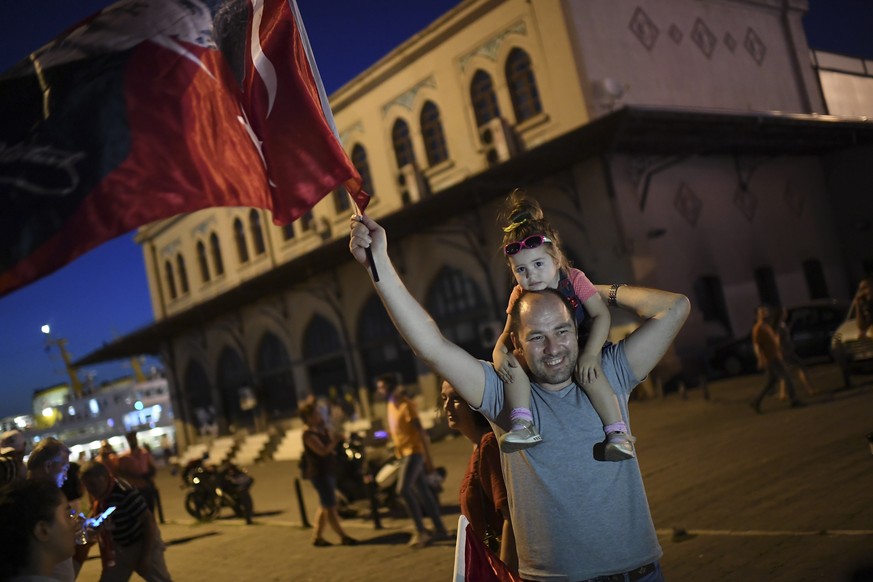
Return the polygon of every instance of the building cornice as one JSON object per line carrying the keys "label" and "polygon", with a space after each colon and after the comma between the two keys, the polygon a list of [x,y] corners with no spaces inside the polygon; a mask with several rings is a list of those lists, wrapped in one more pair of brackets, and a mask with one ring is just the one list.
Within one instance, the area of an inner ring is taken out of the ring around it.
{"label": "building cornice", "polygon": [[424,56],[482,16],[505,2],[505,0],[466,0],[440,17],[420,32],[413,36],[333,93],[329,98],[332,110],[336,113],[353,104],[365,94],[406,68],[410,63]]}

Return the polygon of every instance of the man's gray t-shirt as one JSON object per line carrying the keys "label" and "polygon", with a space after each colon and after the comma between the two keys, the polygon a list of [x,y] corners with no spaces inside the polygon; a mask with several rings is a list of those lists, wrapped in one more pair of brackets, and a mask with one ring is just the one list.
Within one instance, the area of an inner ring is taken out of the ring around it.
{"label": "man's gray t-shirt", "polygon": [[[520,575],[526,579],[541,581],[577,581],[631,570],[660,559],[662,553],[650,514],[637,459],[618,462],[597,461],[594,457],[594,446],[604,440],[602,422],[584,392],[575,383],[556,392],[531,384],[531,412],[544,442],[525,450],[500,456],[509,499],[511,516],[518,549]],[[622,342],[604,347],[601,359],[603,372],[617,396],[624,420],[630,428],[627,406],[629,394],[638,383],[629,367]],[[490,419],[497,435],[502,435],[508,426],[509,411],[505,409],[503,384],[490,363],[482,361],[486,379],[482,405],[478,410]]]}

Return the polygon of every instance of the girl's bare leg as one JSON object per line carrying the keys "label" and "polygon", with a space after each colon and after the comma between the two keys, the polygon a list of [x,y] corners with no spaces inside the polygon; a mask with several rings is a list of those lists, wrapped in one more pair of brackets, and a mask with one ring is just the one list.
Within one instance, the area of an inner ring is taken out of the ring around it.
{"label": "girl's bare leg", "polygon": [[531,390],[529,378],[524,368],[520,367],[512,369],[512,381],[504,383],[505,398],[511,413],[512,429],[499,438],[501,450],[507,453],[531,447],[543,440],[534,424],[530,406],[530,396]]}
{"label": "girl's bare leg", "polygon": [[620,461],[635,457],[633,442],[635,438],[630,435],[622,416],[617,397],[605,377],[600,375],[595,381],[584,385],[582,387],[601,419],[607,439],[605,446],[605,459],[611,461]]}

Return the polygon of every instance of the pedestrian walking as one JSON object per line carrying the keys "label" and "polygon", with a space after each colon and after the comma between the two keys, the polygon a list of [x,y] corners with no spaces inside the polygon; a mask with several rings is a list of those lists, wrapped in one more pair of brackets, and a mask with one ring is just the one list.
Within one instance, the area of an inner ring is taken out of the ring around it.
{"label": "pedestrian walking", "polygon": [[765,383],[760,392],[750,404],[756,413],[761,413],[761,403],[766,396],[772,392],[780,381],[784,380],[791,407],[801,407],[802,403],[796,396],[793,381],[784,363],[778,335],[771,325],[771,309],[765,305],[757,308],[757,319],[752,331],[752,341],[757,360],[758,368],[765,372]]}
{"label": "pedestrian walking", "polygon": [[[804,388],[807,395],[812,396],[816,393],[810,384],[803,362],[797,353],[791,334],[790,328],[787,322],[787,310],[783,307],[775,307],[774,328],[778,337],[782,358],[789,375],[794,374]],[[788,400],[787,384],[784,380],[780,380],[779,399],[783,401]]]}
{"label": "pedestrian walking", "polygon": [[315,519],[315,528],[313,534],[313,545],[317,547],[332,546],[322,535],[327,524],[340,538],[342,545],[354,545],[358,542],[346,533],[341,524],[337,509],[336,487],[337,483],[336,474],[337,468],[336,447],[344,439],[340,433],[330,433],[323,415],[319,409],[315,400],[309,400],[300,407],[300,416],[306,427],[302,436],[304,449],[303,456],[303,476],[309,480],[318,493],[319,505]]}
{"label": "pedestrian walking", "polygon": [[102,565],[101,582],[127,582],[135,572],[148,582],[171,582],[171,577],[164,558],[165,548],[155,518],[138,490],[121,480],[116,479],[102,463],[92,462],[82,468],[80,474],[82,482],[92,498],[92,515],[99,515],[112,506],[116,508],[98,532],[98,540]]}
{"label": "pedestrian walking", "polygon": [[866,337],[873,338],[873,276],[867,276],[860,282],[853,301],[856,312],[857,323],[859,331],[859,337],[862,338]]}
{"label": "pedestrian walking", "polygon": [[[410,540],[409,545],[414,548],[419,548],[427,545],[436,539],[447,539],[449,535],[441,519],[439,503],[433,490],[427,481],[427,474],[434,471],[429,446],[429,438],[420,421],[415,405],[397,381],[395,376],[388,374],[379,378],[377,382],[377,390],[387,401],[387,412],[389,429],[395,448],[395,454],[400,460],[399,474],[396,487],[397,493],[403,501],[413,521],[416,530]],[[423,520],[424,513],[432,520],[434,528],[433,532],[425,528]]]}

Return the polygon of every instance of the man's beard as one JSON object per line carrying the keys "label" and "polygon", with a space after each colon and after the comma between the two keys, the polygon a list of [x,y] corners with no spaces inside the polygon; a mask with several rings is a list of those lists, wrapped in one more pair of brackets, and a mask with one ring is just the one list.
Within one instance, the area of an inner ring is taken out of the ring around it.
{"label": "man's beard", "polygon": [[528,363],[532,377],[536,380],[538,384],[561,384],[571,379],[578,359],[578,349],[568,349],[564,356],[565,360],[560,367],[554,367],[546,366],[544,361],[551,358],[543,355],[542,354],[532,366],[530,360]]}

